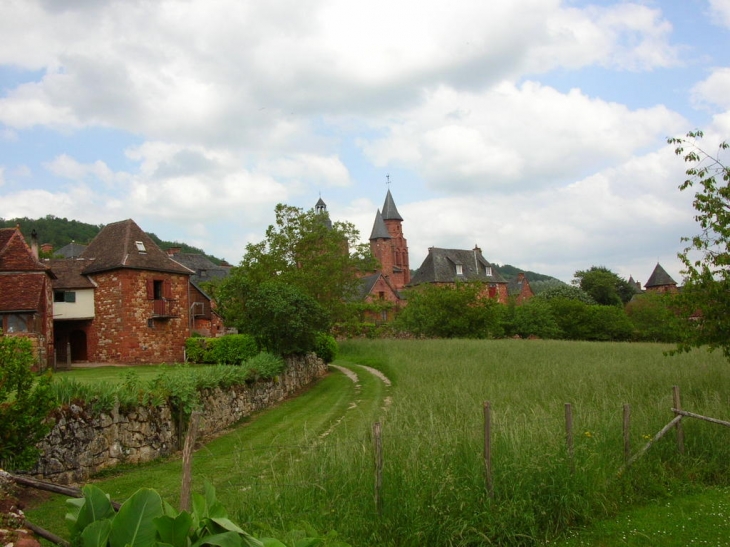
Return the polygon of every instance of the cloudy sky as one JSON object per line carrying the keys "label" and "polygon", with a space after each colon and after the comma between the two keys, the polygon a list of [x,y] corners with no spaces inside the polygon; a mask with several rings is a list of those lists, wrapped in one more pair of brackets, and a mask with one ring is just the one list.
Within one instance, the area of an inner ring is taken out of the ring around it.
{"label": "cloudy sky", "polygon": [[574,271],[600,264],[644,282],[658,261],[680,282],[680,238],[696,233],[690,194],[678,192],[685,167],[665,139],[701,127],[708,151],[730,136],[730,0],[509,0],[371,0],[362,3],[351,0],[0,0],[0,218],[52,215],[98,224],[131,218],[163,239],[183,241],[237,264],[247,242],[260,241],[278,202],[311,209],[321,194],[333,219],[353,221],[366,241],[389,185],[402,216],[413,268],[425,258],[428,247],[471,248],[478,243],[489,261],[514,265],[571,281]]}

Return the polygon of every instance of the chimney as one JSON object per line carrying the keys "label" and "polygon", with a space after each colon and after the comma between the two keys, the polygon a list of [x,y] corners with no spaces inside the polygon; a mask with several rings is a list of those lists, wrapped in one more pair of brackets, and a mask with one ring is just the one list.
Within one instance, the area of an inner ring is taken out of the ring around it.
{"label": "chimney", "polygon": [[36,260],[39,260],[39,252],[38,235],[35,229],[33,229],[31,233],[31,249],[32,253]]}
{"label": "chimney", "polygon": [[50,243],[43,243],[45,244],[41,244],[40,248],[41,252],[47,254],[51,254],[53,251],[53,245]]}
{"label": "chimney", "polygon": [[474,252],[482,254],[480,253],[482,252],[481,247],[480,249],[476,243],[475,246],[473,250]]}
{"label": "chimney", "polygon": [[517,281],[520,282],[524,281],[525,277],[525,274],[521,272],[517,274]]}
{"label": "chimney", "polygon": [[170,247],[167,251],[168,256],[172,257],[180,253],[181,249],[181,247]]}

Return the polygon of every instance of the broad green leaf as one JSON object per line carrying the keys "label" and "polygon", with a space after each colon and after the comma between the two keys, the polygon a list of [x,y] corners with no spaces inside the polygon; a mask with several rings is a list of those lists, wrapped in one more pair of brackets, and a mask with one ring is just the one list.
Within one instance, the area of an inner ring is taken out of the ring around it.
{"label": "broad green leaf", "polygon": [[242,547],[242,540],[240,535],[234,532],[225,532],[223,533],[206,536],[202,538],[191,547],[200,547],[204,545],[208,545],[220,547]]}
{"label": "broad green leaf", "polygon": [[240,527],[227,518],[211,518],[211,520],[221,527],[227,531],[232,531],[241,534],[246,533]]}
{"label": "broad green leaf", "polygon": [[178,514],[175,518],[165,515],[155,519],[154,521],[160,541],[170,544],[173,547],[187,547],[192,525],[192,517],[188,512],[184,511]]}
{"label": "broad green leaf", "polygon": [[73,533],[78,517],[81,508],[85,502],[85,498],[71,498],[66,500],[66,504],[70,506],[69,512],[67,512],[65,516],[65,520],[70,531]]}
{"label": "broad green leaf", "polygon": [[156,529],[154,519],[163,515],[162,500],[158,493],[151,489],[144,488],[139,490],[121,506],[120,510],[113,522],[109,540],[111,547],[153,547],[155,543]]}
{"label": "broad green leaf", "polygon": [[111,522],[108,518],[101,520],[96,520],[84,529],[81,535],[83,547],[106,547],[111,528]]}
{"label": "broad green leaf", "polygon": [[72,535],[81,534],[86,527],[96,521],[106,519],[113,519],[115,514],[114,510],[108,495],[99,488],[93,485],[86,485],[82,491],[84,496],[82,500],[68,500],[69,505],[79,505],[78,510],[73,516],[73,512],[67,514],[66,519],[69,524]]}
{"label": "broad green leaf", "polygon": [[177,517],[180,512],[176,509],[169,503],[165,500],[163,500],[163,508],[164,514],[170,517],[175,518]]}

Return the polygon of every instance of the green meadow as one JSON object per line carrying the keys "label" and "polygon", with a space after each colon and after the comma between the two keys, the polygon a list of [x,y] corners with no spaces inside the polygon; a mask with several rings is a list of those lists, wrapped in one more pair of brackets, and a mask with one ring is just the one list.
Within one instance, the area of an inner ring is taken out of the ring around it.
{"label": "green meadow", "polygon": [[[307,392],[255,417],[197,450],[193,466],[194,489],[201,490],[204,479],[212,482],[232,518],[252,532],[272,531],[282,537],[290,530],[307,529],[334,545],[338,538],[352,545],[556,545],[624,545],[601,542],[601,526],[633,512],[669,506],[707,495],[726,497],[730,480],[730,432],[728,428],[692,419],[683,420],[685,452],[678,454],[675,431],[669,433],[623,474],[617,473],[624,463],[623,404],[631,405],[631,446],[634,453],[672,419],[672,386],[679,385],[684,410],[729,421],[730,375],[723,356],[699,351],[667,358],[668,345],[516,340],[432,340],[418,341],[362,340],[343,342],[337,363],[357,374],[357,383],[337,369]],[[175,459],[122,470],[94,479],[116,500],[122,501],[141,486],[153,486],[174,504],[179,490],[181,462]],[[54,499],[29,511],[30,519],[56,532],[63,531],[63,499]],[[485,481],[483,404],[491,403],[493,493],[490,497]],[[383,463],[379,507],[375,503],[375,473],[372,423],[381,423]],[[572,459],[566,449],[565,404],[572,404],[574,431]],[[645,529],[662,527],[664,513],[643,519]],[[393,383],[390,387],[360,364],[380,370]],[[693,521],[680,511],[680,517],[690,529]],[[628,519],[625,531],[636,524]],[[701,523],[696,534],[708,528]]]}

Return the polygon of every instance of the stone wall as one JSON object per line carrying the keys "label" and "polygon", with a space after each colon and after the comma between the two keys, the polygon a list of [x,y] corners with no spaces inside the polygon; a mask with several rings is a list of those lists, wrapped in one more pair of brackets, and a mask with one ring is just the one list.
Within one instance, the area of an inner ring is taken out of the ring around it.
{"label": "stone wall", "polygon": [[[82,482],[98,471],[124,463],[141,463],[172,454],[178,450],[180,438],[185,434],[178,431],[178,418],[168,406],[154,407],[139,407],[124,413],[117,408],[108,414],[93,415],[85,408],[74,404],[58,410],[55,415],[56,423],[51,431],[40,445],[42,455],[35,471],[37,475],[61,484]],[[274,405],[327,373],[327,364],[312,354],[305,357],[287,359],[287,370],[274,380],[262,380],[224,390],[220,389],[207,390],[202,393],[202,417],[199,427],[199,436],[212,435],[234,424],[246,416]]]}

